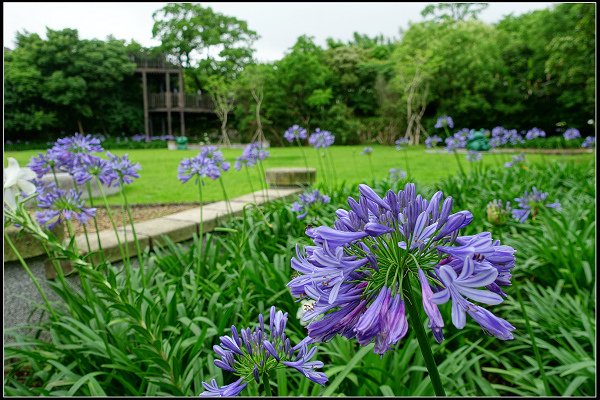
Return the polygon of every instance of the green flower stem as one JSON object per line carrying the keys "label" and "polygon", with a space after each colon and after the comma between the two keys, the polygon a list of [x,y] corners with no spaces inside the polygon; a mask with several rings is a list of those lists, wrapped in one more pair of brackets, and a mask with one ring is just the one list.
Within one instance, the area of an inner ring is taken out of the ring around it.
{"label": "green flower stem", "polygon": [[520,305],[524,318],[527,331],[532,344],[532,346],[544,386],[546,396],[550,396],[551,394],[550,386],[545,372],[540,353],[536,343],[535,337],[532,330],[529,319],[519,288],[515,286],[515,282],[513,282],[512,285],[514,291],[516,291],[518,301]]}
{"label": "green flower stem", "polygon": [[271,391],[269,377],[268,373],[264,372],[262,376],[263,385],[266,397],[272,397],[272,393]]}
{"label": "green flower stem", "polygon": [[337,174],[333,160],[333,159],[330,153],[327,148],[323,151],[325,151],[326,158],[329,162],[330,167],[332,172],[332,181],[333,179],[332,185],[335,186],[337,185]]}
{"label": "green flower stem", "polygon": [[369,164],[371,175],[371,176],[374,182],[375,180],[375,175],[372,164],[371,155],[369,154],[367,154],[367,156]]}
{"label": "green flower stem", "polygon": [[464,176],[466,176],[466,175],[462,166],[462,164],[459,157],[457,152],[455,148],[453,151],[453,152],[457,162],[459,169],[460,173]]}
{"label": "green flower stem", "polygon": [[266,174],[262,164],[262,162],[260,159],[257,164],[261,175],[261,184],[263,184],[264,189],[267,202],[268,200],[269,202],[268,187],[266,180]]}
{"label": "green flower stem", "polygon": [[232,218],[233,214],[233,210],[223,182],[222,176],[218,176],[220,177],[218,178],[224,197],[226,204],[227,207],[231,215]]}
{"label": "green flower stem", "polygon": [[327,174],[323,165],[322,156],[321,150],[317,149],[317,157],[319,165],[319,170],[322,172],[324,185],[327,187],[328,187],[328,183]]}
{"label": "green flower stem", "polygon": [[246,172],[246,174],[250,188],[251,189],[254,202],[255,203],[257,204],[257,200],[254,191],[251,178],[249,173],[249,169],[246,165],[245,167],[243,167]]}
{"label": "green flower stem", "polygon": [[310,168],[309,167],[306,156],[304,149],[299,139],[296,136],[296,141],[301,150],[301,151],[305,165],[306,169]]}
{"label": "green flower stem", "polygon": [[123,248],[114,219],[107,200],[106,194],[97,176],[96,181],[99,189],[101,193],[107,212],[110,221],[112,226],[115,233],[117,242],[121,256],[124,261],[126,276],[127,284],[128,288],[130,286],[131,266],[129,262],[129,259],[125,257],[125,254]]}
{"label": "green flower stem", "polygon": [[57,318],[56,314],[47,297],[38,280],[33,274],[19,252],[7,233],[7,230],[4,230],[4,236],[6,243],[8,243],[14,253],[29,276],[36,288],[40,294],[48,310],[51,314],[54,320]]}
{"label": "green flower stem", "polygon": [[202,255],[203,237],[203,200],[202,187],[202,183],[199,179],[198,182],[199,199],[200,207],[200,212],[199,233],[199,260]]}
{"label": "green flower stem", "polygon": [[128,217],[134,239],[135,244],[137,253],[139,269],[141,276],[143,282],[145,282],[145,277],[143,269],[142,260],[142,256],[141,247],[138,239],[130,206],[129,206],[123,183],[121,181],[121,193],[123,200],[124,206],[127,212]]}
{"label": "green flower stem", "polygon": [[406,297],[406,307],[408,310],[410,318],[413,322],[412,325],[415,330],[421,352],[424,358],[425,362],[430,378],[436,396],[446,396],[440,377],[426,334],[423,327],[423,323],[419,312],[417,308],[411,285],[411,279],[410,274],[402,281],[406,283],[406,289],[404,293]]}
{"label": "green flower stem", "polygon": [[409,164],[408,160],[407,153],[405,150],[403,153],[405,162],[406,170],[408,176],[410,177],[411,175]]}
{"label": "green flower stem", "polygon": [[[96,216],[94,214],[93,220],[94,226],[96,233],[98,243],[98,247],[104,263],[106,260],[103,249],[102,248]],[[91,185],[91,184],[89,180],[86,184],[88,194],[88,198],[90,202],[90,207],[94,208]]]}

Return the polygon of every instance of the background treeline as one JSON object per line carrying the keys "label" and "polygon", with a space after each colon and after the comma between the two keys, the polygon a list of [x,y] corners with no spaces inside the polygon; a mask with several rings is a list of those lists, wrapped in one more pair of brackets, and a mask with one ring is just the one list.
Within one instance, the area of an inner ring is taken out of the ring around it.
{"label": "background treeline", "polygon": [[[406,135],[420,141],[433,132],[436,118],[443,114],[452,115],[457,128],[492,128],[498,125],[521,130],[537,126],[552,135],[565,126],[579,128],[584,136],[592,134],[595,103],[595,4],[563,4],[517,16],[507,16],[495,25],[477,20],[478,13],[487,5],[481,3],[439,4],[423,9],[424,20],[410,25],[397,39],[356,34],[348,43],[329,38],[323,48],[310,36],[300,36],[282,59],[271,63],[254,63],[252,46],[258,36],[245,22],[196,4],[170,4],[155,13],[153,35],[163,43],[153,50],[109,37],[106,41],[79,39],[76,30],[47,31],[47,40],[26,32],[18,35],[15,50],[4,50],[5,72],[5,139],[42,139],[76,131],[134,135],[143,131],[141,78],[134,74],[135,65],[130,61],[129,54],[166,54],[185,69],[186,90],[194,93],[220,94],[234,104],[228,123],[236,141],[250,141],[259,129],[273,145],[283,144],[281,136],[285,129],[296,122],[310,129],[318,127],[332,131],[336,136],[336,143],[348,144],[371,141],[390,143],[397,137]],[[222,125],[215,116],[213,125],[188,126],[189,134],[200,135],[209,130],[216,137]]]}

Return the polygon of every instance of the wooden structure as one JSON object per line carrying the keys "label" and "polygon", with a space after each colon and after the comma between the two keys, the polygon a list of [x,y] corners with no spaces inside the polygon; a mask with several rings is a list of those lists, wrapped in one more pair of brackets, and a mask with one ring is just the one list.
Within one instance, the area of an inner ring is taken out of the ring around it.
{"label": "wooden structure", "polygon": [[[165,57],[159,58],[148,58],[131,55],[129,59],[136,64],[136,73],[140,73],[142,78],[144,119],[144,128],[146,137],[150,138],[157,129],[164,135],[173,135],[173,127],[174,123],[173,116],[179,114],[179,122],[176,130],[180,136],[185,136],[185,113],[209,113],[214,114],[214,106],[210,97],[206,95],[185,93],[182,68],[167,61]],[[160,128],[155,127],[158,123]]]}

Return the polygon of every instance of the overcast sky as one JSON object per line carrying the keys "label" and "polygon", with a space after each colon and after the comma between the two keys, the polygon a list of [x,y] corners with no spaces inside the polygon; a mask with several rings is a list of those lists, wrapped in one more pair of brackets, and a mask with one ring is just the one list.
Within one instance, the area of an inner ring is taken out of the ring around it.
{"label": "overcast sky", "polygon": [[[379,3],[375,2],[347,3],[237,3],[199,2],[218,12],[239,18],[248,22],[249,27],[257,32],[261,38],[254,44],[258,61],[272,61],[281,58],[301,34],[307,34],[315,37],[318,44],[324,45],[327,37],[344,40],[350,39],[354,31],[372,36],[379,34],[392,38],[398,37],[399,28],[407,28],[409,21],[416,22],[423,20],[419,12],[429,3]],[[134,39],[145,46],[154,46],[160,43],[152,38],[153,12],[168,3],[157,2],[129,3],[17,3],[3,2],[4,46],[14,49],[16,32],[25,30],[45,36],[45,27],[53,29],[73,28],[79,31],[80,38],[89,39],[93,38],[104,39],[110,34],[119,39],[129,40]],[[558,3],[536,2],[524,3],[490,3],[488,8],[479,17],[486,22],[496,22],[509,13],[519,14],[548,7]]]}

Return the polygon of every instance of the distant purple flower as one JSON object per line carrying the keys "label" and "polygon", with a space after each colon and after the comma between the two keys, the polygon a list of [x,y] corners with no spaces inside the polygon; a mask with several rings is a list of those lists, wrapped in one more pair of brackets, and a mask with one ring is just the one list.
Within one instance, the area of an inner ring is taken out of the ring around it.
{"label": "distant purple flower", "polygon": [[524,223],[531,214],[533,219],[535,219],[541,207],[545,207],[560,210],[561,206],[559,201],[555,201],[554,203],[545,203],[548,193],[538,191],[534,186],[531,191],[532,192],[525,191],[523,195],[519,198],[515,198],[515,201],[520,208],[516,208],[512,210],[513,216],[516,219],[521,223]]}
{"label": "distant purple flower", "polygon": [[454,128],[454,123],[451,117],[446,115],[445,115],[438,118],[435,125],[435,128],[440,128],[447,127],[451,129]]}
{"label": "distant purple flower", "polygon": [[146,135],[142,134],[136,134],[131,137],[131,140],[135,142],[139,142],[146,141]]}
{"label": "distant purple flower", "polygon": [[307,130],[304,128],[296,124],[287,129],[284,134],[284,138],[290,143],[295,141],[296,140],[302,140],[306,139],[307,135]]}
{"label": "distant purple flower", "polygon": [[443,199],[443,192],[436,192],[429,201],[416,193],[415,184],[409,183],[398,194],[391,190],[381,197],[366,185],[359,185],[360,199],[348,198],[350,210],[338,209],[333,228],[325,226],[307,229],[306,234],[313,240],[314,245],[296,249],[296,257],[292,258],[291,265],[300,274],[288,283],[292,296],[314,300],[311,310],[304,313],[302,319],[311,322],[307,325],[309,336],[317,341],[326,341],[339,334],[348,338],[356,338],[361,346],[375,341],[375,353],[382,355],[406,335],[408,328],[405,312],[407,279],[420,282],[424,308],[436,341],[443,340],[441,315],[437,310],[437,305],[452,300],[453,324],[461,329],[467,312],[486,331],[503,340],[512,339],[512,325],[475,305],[465,298],[486,304],[498,304],[504,295],[499,287],[510,285],[510,271],[515,264],[514,249],[492,240],[490,232],[461,237],[458,232],[473,220],[472,214],[466,210],[451,214],[452,198]]}
{"label": "distant purple flower", "polygon": [[317,149],[322,148],[326,148],[330,146],[334,143],[335,137],[328,131],[321,131],[320,128],[316,128],[315,132],[310,135],[309,140],[309,144],[310,144]]}
{"label": "distant purple flower", "polygon": [[241,156],[236,159],[235,168],[237,171],[241,170],[242,166],[250,167],[256,164],[256,163],[265,159],[269,156],[269,152],[265,150],[264,144],[260,142],[254,142],[249,144],[245,147]]}
{"label": "distant purple flower", "polygon": [[72,175],[77,185],[82,185],[89,181],[94,177],[97,177],[104,186],[111,186],[114,182],[118,181],[118,175],[109,162],[99,157],[89,154],[85,154],[79,157],[79,161],[72,169]]}
{"label": "distant purple flower", "polygon": [[230,168],[230,164],[224,160],[222,153],[213,146],[205,146],[197,156],[187,159],[183,159],[180,163],[178,169],[178,179],[183,183],[189,181],[192,177],[196,177],[196,183],[202,182],[202,179],[207,177],[213,180],[218,179],[221,175],[222,171],[226,171]]}
{"label": "distant purple flower", "polygon": [[116,174],[118,178],[115,181],[115,186],[126,184],[131,184],[135,178],[136,179],[140,177],[137,171],[141,170],[141,165],[138,163],[132,163],[129,159],[127,153],[121,157],[119,157],[107,151],[106,154],[109,159],[109,164]]}
{"label": "distant purple flower", "polygon": [[525,155],[522,153],[519,154],[512,157],[512,161],[508,162],[507,162],[503,165],[507,168],[511,168],[511,167],[523,164],[525,161]]}
{"label": "distant purple flower", "polygon": [[503,140],[503,144],[505,144],[509,143],[513,145],[520,144],[524,143],[525,141],[522,136],[518,133],[516,129],[506,130],[505,135]]}
{"label": "distant purple flower", "polygon": [[578,129],[574,128],[569,128],[564,132],[563,137],[567,140],[571,140],[582,137]]}
{"label": "distant purple flower", "polygon": [[466,156],[467,161],[472,162],[476,162],[481,161],[482,157],[481,153],[478,151],[473,151],[469,150]]}
{"label": "distant purple flower", "polygon": [[95,216],[96,208],[86,208],[84,202],[81,198],[81,192],[73,189],[67,191],[57,188],[53,185],[47,190],[42,192],[37,196],[38,204],[42,211],[36,211],[36,217],[40,225],[46,225],[51,229],[62,220],[68,220],[77,219],[81,224],[85,224]]}
{"label": "distant purple flower", "polygon": [[527,140],[531,140],[540,137],[545,137],[546,135],[546,133],[542,130],[536,127],[533,128],[526,132],[526,138]]}
{"label": "distant purple flower", "polygon": [[391,168],[389,171],[390,180],[397,181],[403,180],[407,178],[407,172],[401,169]]}
{"label": "distant purple flower", "polygon": [[291,210],[294,212],[298,212],[301,214],[296,217],[299,219],[305,218],[309,211],[311,207],[315,204],[326,204],[330,202],[330,197],[326,195],[320,193],[318,189],[311,192],[307,192],[299,195],[299,199],[292,204]]}
{"label": "distant purple flower", "polygon": [[105,151],[100,144],[101,140],[90,135],[82,135],[77,132],[74,136],[58,139],[53,146],[47,152],[47,158],[53,162],[57,171],[60,171],[72,173],[74,168],[80,161],[83,156]]}
{"label": "distant purple flower", "polygon": [[409,144],[410,140],[407,138],[399,138],[399,139],[395,141],[396,150],[399,151],[403,148],[401,147],[406,144],[406,145]]}
{"label": "distant purple flower", "polygon": [[268,373],[281,365],[297,370],[310,380],[323,386],[328,380],[324,373],[315,370],[323,367],[323,363],[319,361],[311,361],[316,354],[317,348],[311,345],[312,339],[307,337],[293,347],[285,332],[288,314],[271,307],[270,312],[268,330],[262,314],[258,315],[259,325],[253,329],[248,328],[238,331],[235,326],[231,326],[231,336],[220,336],[220,344],[212,347],[219,358],[215,360],[214,364],[224,371],[230,372],[242,378],[230,385],[219,388],[213,379],[211,385],[202,383],[206,390],[200,396],[211,396],[225,395],[234,396],[240,393],[253,378],[258,384],[263,374]]}
{"label": "distant purple flower", "polygon": [[373,151],[373,148],[371,147],[365,147],[361,153],[359,154],[364,155],[368,155],[369,157],[372,153]]}
{"label": "distant purple flower", "polygon": [[439,136],[435,135],[429,137],[425,140],[425,144],[427,148],[429,148],[436,147],[438,143],[442,141],[442,140]]}
{"label": "distant purple flower", "polygon": [[594,147],[595,145],[595,136],[587,136],[583,142],[581,147],[585,148]]}

